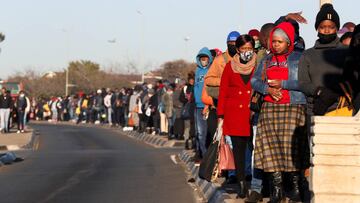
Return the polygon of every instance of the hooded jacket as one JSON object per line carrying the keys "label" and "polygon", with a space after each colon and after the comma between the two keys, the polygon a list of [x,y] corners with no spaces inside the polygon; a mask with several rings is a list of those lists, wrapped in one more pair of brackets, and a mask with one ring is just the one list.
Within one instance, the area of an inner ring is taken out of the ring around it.
{"label": "hooded jacket", "polygon": [[[210,51],[207,47],[205,47],[201,49],[196,57],[197,68],[195,74],[194,94],[196,107],[199,108],[204,108],[205,105],[204,104],[201,99],[204,82],[205,75],[206,75],[213,61],[213,58]],[[207,66],[206,67],[202,67],[200,60],[200,56],[201,56],[204,55],[208,56],[209,60],[209,62]]]}
{"label": "hooded jacket", "polygon": [[[282,56],[286,58],[286,64],[288,68],[288,76],[287,80],[282,80],[282,89],[289,90],[290,102],[292,104],[306,104],[306,100],[305,95],[301,92],[299,88],[298,73],[298,68],[299,60],[302,54],[303,53],[294,50],[294,29],[290,23],[284,22],[275,27],[270,34],[269,40],[271,41],[273,36],[274,31],[279,28],[283,30],[286,33],[290,40],[290,44],[291,44],[287,53]],[[275,65],[272,60],[275,54],[270,54],[264,58],[259,64],[257,68],[251,81],[252,86],[254,90],[264,95],[268,94],[267,90],[269,86],[267,83],[262,81],[262,73],[264,68],[269,68],[269,66]],[[272,53],[274,53],[272,46],[271,47]],[[266,76],[265,81],[267,80]]]}

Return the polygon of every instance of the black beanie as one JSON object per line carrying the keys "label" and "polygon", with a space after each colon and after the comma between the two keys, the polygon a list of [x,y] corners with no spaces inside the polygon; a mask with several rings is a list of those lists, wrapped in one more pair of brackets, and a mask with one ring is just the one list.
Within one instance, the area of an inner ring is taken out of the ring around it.
{"label": "black beanie", "polygon": [[321,8],[316,17],[315,28],[317,30],[321,22],[325,20],[329,20],[335,23],[336,26],[339,31],[340,25],[340,19],[338,14],[334,9],[332,4],[326,3],[327,4],[323,4]]}

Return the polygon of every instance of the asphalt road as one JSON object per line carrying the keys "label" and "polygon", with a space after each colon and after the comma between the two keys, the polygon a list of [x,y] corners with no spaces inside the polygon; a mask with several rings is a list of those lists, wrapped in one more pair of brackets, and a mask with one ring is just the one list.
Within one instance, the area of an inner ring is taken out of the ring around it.
{"label": "asphalt road", "polygon": [[40,142],[38,151],[31,151],[17,152],[25,157],[25,161],[7,166],[0,167],[0,202],[22,202],[31,203],[54,202],[81,202],[92,203],[123,202],[178,203],[189,203],[196,202],[196,195],[191,187],[186,182],[187,177],[182,167],[173,163],[169,155],[180,152],[173,149],[156,149],[110,130],[93,127],[87,127],[63,125],[36,124],[31,127],[40,132]]}

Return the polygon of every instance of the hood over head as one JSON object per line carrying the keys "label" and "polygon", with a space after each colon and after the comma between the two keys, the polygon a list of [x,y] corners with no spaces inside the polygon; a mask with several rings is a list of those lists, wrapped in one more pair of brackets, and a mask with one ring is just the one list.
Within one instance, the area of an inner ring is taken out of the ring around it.
{"label": "hood over head", "polygon": [[275,30],[280,29],[285,32],[288,37],[288,38],[290,42],[289,50],[288,50],[287,54],[290,54],[294,49],[295,32],[294,28],[292,24],[288,22],[284,22],[282,23],[281,23],[275,27],[273,29],[270,34],[269,39],[269,43],[271,52],[274,53],[274,50],[272,46],[272,40]]}
{"label": "hood over head", "polygon": [[[209,68],[213,61],[213,58],[210,51],[207,47],[205,47],[201,49],[198,53],[196,57],[196,62],[198,66],[198,67],[205,68]],[[207,66],[206,67],[202,67],[200,60],[201,55],[202,56],[207,56],[209,58],[209,62]]]}

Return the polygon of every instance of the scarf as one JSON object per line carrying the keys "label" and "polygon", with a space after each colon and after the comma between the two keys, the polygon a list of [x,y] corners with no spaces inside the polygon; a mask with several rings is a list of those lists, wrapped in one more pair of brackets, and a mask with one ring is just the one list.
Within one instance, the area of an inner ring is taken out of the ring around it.
{"label": "scarf", "polygon": [[236,54],[233,58],[231,62],[231,66],[233,71],[242,75],[250,75],[252,72],[254,68],[256,63],[256,59],[257,57],[255,53],[254,54],[251,60],[245,64],[244,64],[240,62],[240,58],[239,54]]}

